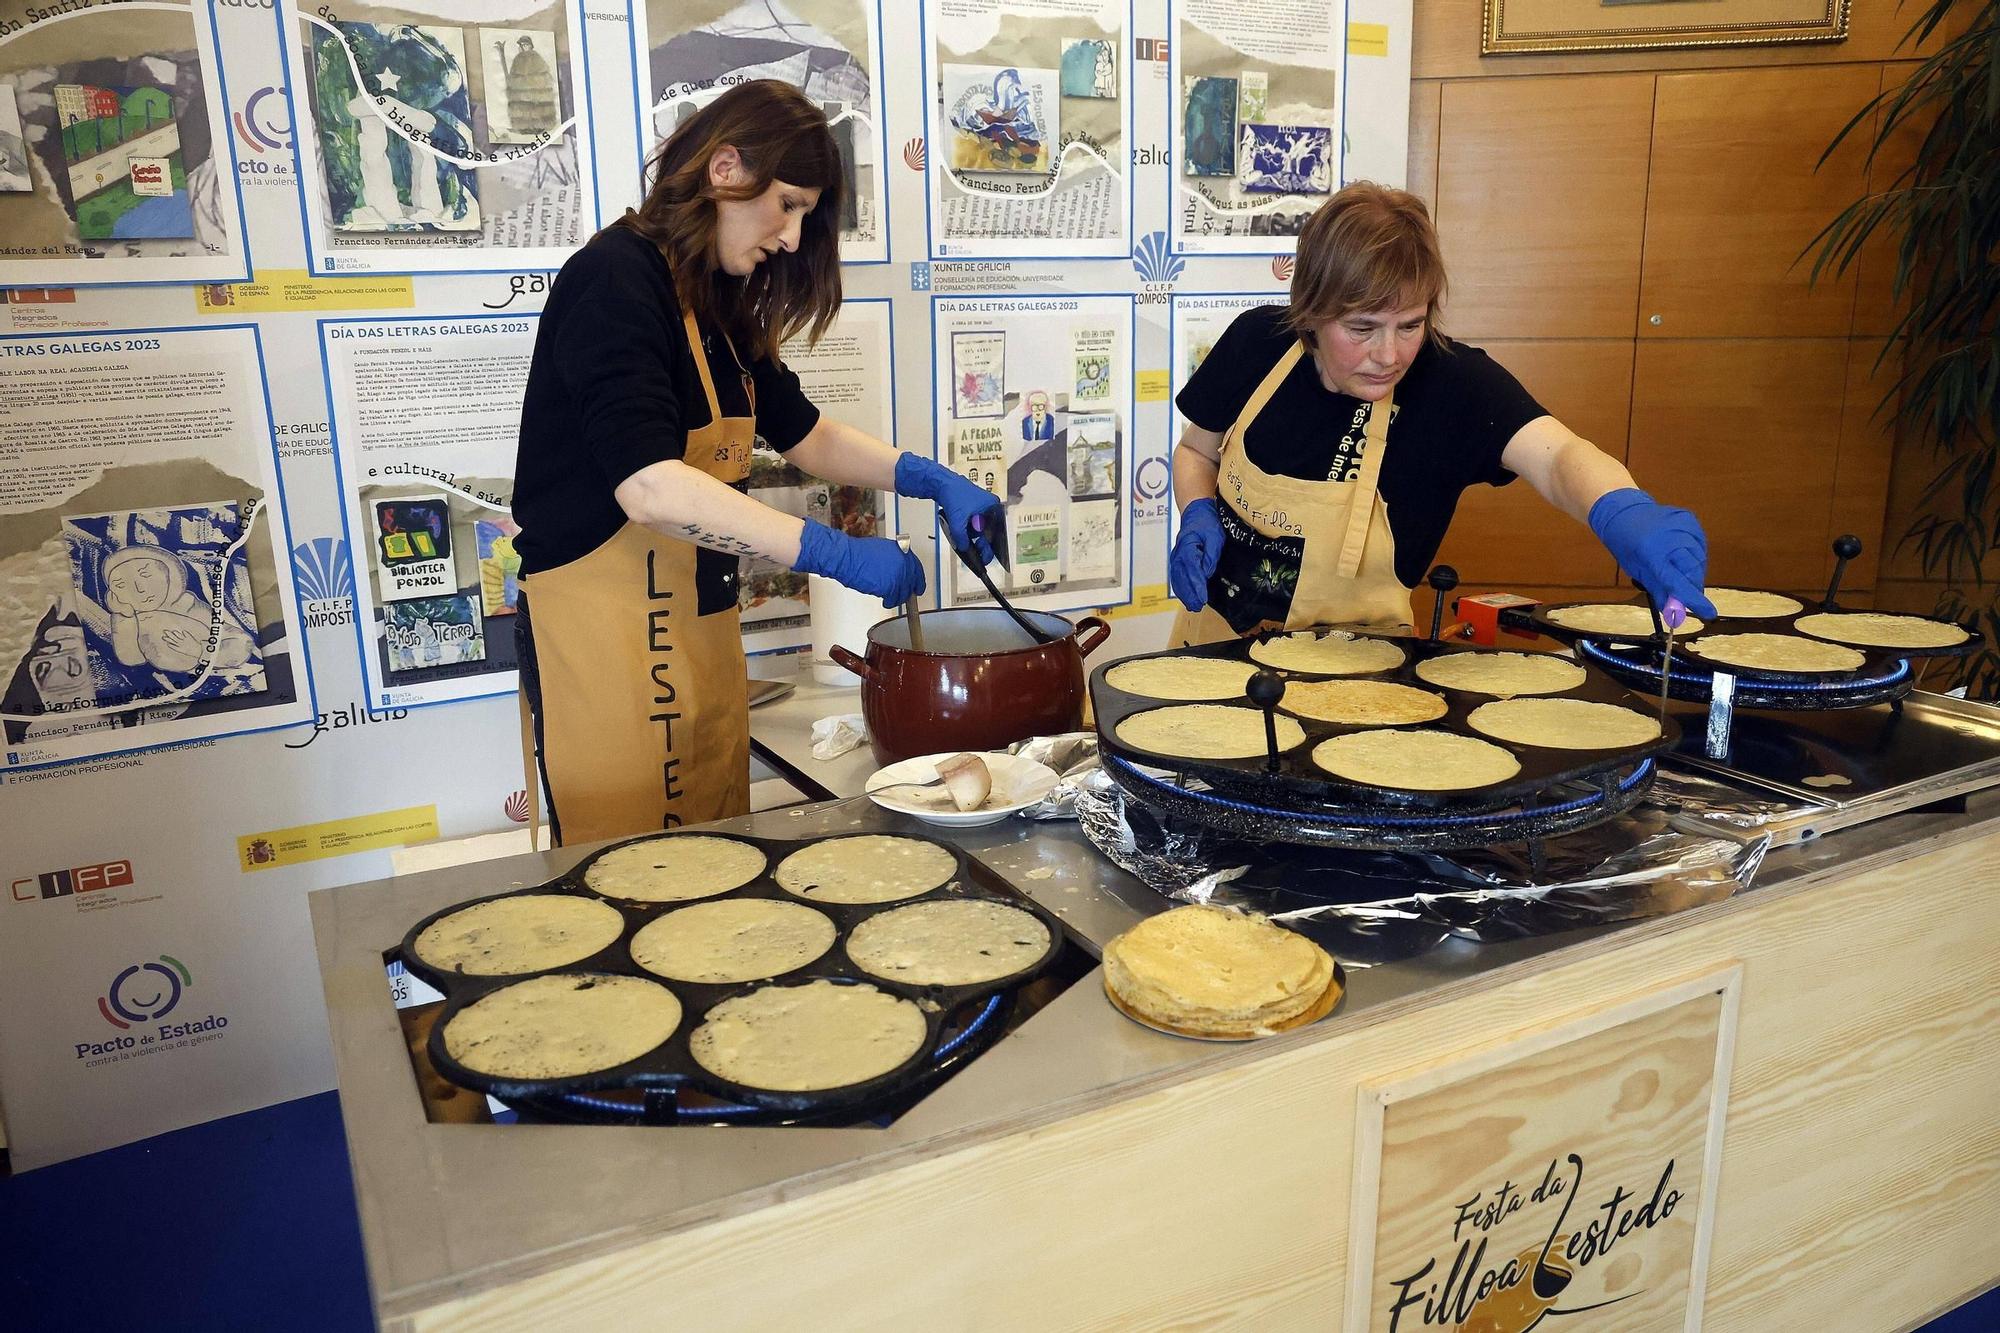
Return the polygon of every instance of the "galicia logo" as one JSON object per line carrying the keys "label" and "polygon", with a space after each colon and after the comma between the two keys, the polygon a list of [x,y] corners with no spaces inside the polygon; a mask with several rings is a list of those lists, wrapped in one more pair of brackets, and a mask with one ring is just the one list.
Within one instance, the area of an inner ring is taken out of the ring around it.
{"label": "galicia logo", "polygon": [[345,540],[320,536],[293,548],[294,573],[299,597],[305,601],[331,601],[353,597],[355,590],[352,564]]}
{"label": "galicia logo", "polygon": [[1142,282],[1148,284],[1170,284],[1178,280],[1185,268],[1185,259],[1169,253],[1165,231],[1154,231],[1141,239],[1134,256],[1134,267]]}
{"label": "galicia logo", "polygon": [[291,152],[293,131],[284,87],[264,86],[252,93],[241,110],[234,113],[232,118],[240,141],[250,150],[259,154]]}
{"label": "galicia logo", "polygon": [[170,956],[161,955],[159,961],[130,966],[118,974],[106,994],[98,999],[99,1012],[109,1024],[122,1030],[163,1017],[172,1012],[179,1003],[184,990],[191,987],[192,979],[187,966]]}

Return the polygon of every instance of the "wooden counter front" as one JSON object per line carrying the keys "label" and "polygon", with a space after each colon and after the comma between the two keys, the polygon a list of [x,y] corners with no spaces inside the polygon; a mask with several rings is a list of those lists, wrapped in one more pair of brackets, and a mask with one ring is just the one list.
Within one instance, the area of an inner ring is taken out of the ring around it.
{"label": "wooden counter front", "polygon": [[[390,1329],[533,1329],[619,1326],[988,1329],[1184,1327],[1341,1328],[1347,1295],[1358,1114],[1369,1086],[1620,1006],[1675,983],[1740,971],[1732,1053],[1697,1324],[1639,1301],[1563,1322],[1575,1328],[1906,1328],[2000,1278],[2000,905],[2000,823],[1976,802],[1973,816],[1906,815],[1797,849],[1798,863],[1766,886],[1710,907],[1594,933],[1549,951],[1340,1013],[1311,1029],[1240,1047],[1185,1042],[1144,1031],[1112,1012],[1090,976],[889,1130],[779,1131],[782,1152],[845,1135],[839,1158],[677,1213],[670,1200],[745,1131],[431,1126],[392,1101],[407,1072],[357,1018],[358,972],[340,890],[313,896],[378,1314]],[[440,1169],[481,1135],[548,1159],[550,1174],[521,1178],[549,1225],[479,1215],[470,1172]],[[1050,1085],[985,1124],[925,1128],[931,1104],[1019,1080],[1046,1069]],[[593,1144],[654,1155],[658,1170],[606,1186],[592,1175]],[[423,1217],[452,1214],[465,1241],[422,1245]],[[661,1199],[655,1212],[590,1206],[614,1189]],[[480,1228],[561,1234],[546,1245]],[[494,1260],[469,1262],[484,1241]]]}

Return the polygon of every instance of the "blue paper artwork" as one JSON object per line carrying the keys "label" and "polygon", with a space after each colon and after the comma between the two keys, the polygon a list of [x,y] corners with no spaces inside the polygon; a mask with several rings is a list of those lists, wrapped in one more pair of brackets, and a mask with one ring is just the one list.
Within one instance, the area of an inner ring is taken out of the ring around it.
{"label": "blue paper artwork", "polygon": [[1236,175],[1236,140],[1235,133],[1238,93],[1237,79],[1217,77],[1194,77],[1186,80],[1183,104],[1183,150],[1185,174],[1193,176],[1227,177]]}
{"label": "blue paper artwork", "polygon": [[194,233],[193,214],[172,92],[159,86],[105,86],[83,83],[58,83],[53,90],[60,143],[79,236],[86,239],[190,238]]}
{"label": "blue paper artwork", "polygon": [[475,151],[463,35],[458,29],[416,25],[339,22],[340,36],[313,28],[313,109],[326,184],[329,224],[336,230],[354,232],[478,230],[480,215],[476,171],[437,155],[463,158]]}
{"label": "blue paper artwork", "polygon": [[1241,128],[1238,183],[1245,192],[1291,194],[1328,194],[1331,182],[1332,131],[1324,126],[1245,124]]}
{"label": "blue paper artwork", "polygon": [[1054,70],[946,64],[942,70],[943,98],[949,130],[949,166],[964,172],[1042,173],[1049,169],[1059,128],[1056,91],[1060,80]]}
{"label": "blue paper artwork", "polygon": [[486,655],[479,593],[464,593],[394,602],[385,606],[384,641],[389,672],[400,672],[439,666],[482,662]]}
{"label": "blue paper artwork", "polygon": [[1063,97],[1102,99],[1114,99],[1116,95],[1116,77],[1113,46],[1110,40],[1096,38],[1064,39],[1062,46],[1060,69],[1060,90]]}
{"label": "blue paper artwork", "polygon": [[81,632],[74,636],[84,669],[64,672],[58,698],[44,691],[43,706],[50,710],[85,707],[116,708],[169,700],[191,700],[262,692],[266,685],[239,508],[233,501],[208,504],[63,517],[60,524],[72,568],[71,606]]}

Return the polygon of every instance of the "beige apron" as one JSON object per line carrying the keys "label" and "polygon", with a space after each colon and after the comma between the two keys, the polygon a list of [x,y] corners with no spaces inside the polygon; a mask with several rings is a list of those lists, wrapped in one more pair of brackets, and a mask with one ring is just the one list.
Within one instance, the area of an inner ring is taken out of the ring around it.
{"label": "beige apron", "polygon": [[[1393,394],[1372,405],[1367,424],[1358,478],[1353,481],[1311,480],[1267,473],[1249,460],[1244,443],[1248,428],[1306,352],[1303,342],[1296,342],[1257,387],[1225,435],[1219,457],[1217,496],[1262,535],[1304,540],[1300,569],[1284,629],[1348,622],[1388,628],[1410,624],[1410,591],[1396,579],[1393,535],[1377,488],[1393,409]],[[1174,647],[1216,642],[1238,636],[1212,603],[1199,612],[1178,611],[1172,633]],[[1248,634],[1279,626],[1269,623],[1252,628]]]}
{"label": "beige apron", "polygon": [[[629,522],[609,542],[576,561],[522,579],[540,682],[542,759],[562,840],[573,845],[746,814],[749,803],[747,676],[737,609],[697,614],[696,547]],[[687,312],[684,323],[710,413],[709,425],[687,432],[683,462],[729,485],[748,477],[755,417],[723,417],[695,318]],[[539,820],[533,746],[523,691],[524,754],[531,810]]]}

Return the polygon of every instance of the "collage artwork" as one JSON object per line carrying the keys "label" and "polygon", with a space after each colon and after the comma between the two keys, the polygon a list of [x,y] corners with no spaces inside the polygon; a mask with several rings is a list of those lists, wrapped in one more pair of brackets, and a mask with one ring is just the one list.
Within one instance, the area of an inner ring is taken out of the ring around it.
{"label": "collage artwork", "polygon": [[445,493],[384,498],[364,490],[364,500],[375,525],[369,559],[375,575],[375,599],[381,627],[380,665],[397,684],[434,680],[500,666],[512,669],[512,633],[499,635],[489,649],[488,620],[515,614],[520,558],[512,546],[519,529],[503,510],[482,509],[475,517],[468,500],[457,507]]}

